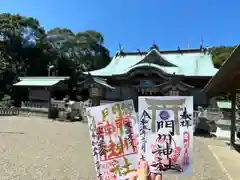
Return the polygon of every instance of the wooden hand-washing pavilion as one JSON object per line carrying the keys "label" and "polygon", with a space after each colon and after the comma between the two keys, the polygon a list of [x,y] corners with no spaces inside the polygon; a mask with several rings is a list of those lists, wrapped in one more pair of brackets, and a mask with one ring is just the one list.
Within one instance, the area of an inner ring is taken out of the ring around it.
{"label": "wooden hand-washing pavilion", "polygon": [[233,147],[235,143],[236,117],[236,93],[240,93],[240,84],[238,80],[240,79],[240,69],[239,71],[240,63],[240,46],[238,45],[227,60],[224,63],[216,74],[208,83],[203,90],[203,92],[207,92],[209,96],[215,96],[224,93],[230,93],[231,95],[231,107],[232,111],[231,116],[231,144]]}
{"label": "wooden hand-washing pavilion", "polygon": [[135,52],[127,52],[121,51],[116,53],[109,65],[102,69],[89,72],[93,77],[97,77],[103,79],[108,84],[114,87],[114,89],[104,88],[102,95],[102,100],[115,101],[130,99],[137,100],[137,97],[142,95],[147,96],[156,95],[160,96],[165,95],[187,95],[194,96],[194,103],[195,107],[200,105],[204,106],[208,104],[208,101],[205,95],[201,90],[216,73],[217,71],[212,62],[212,57],[206,48],[192,49],[182,49],[162,51],[155,44],[147,51],[143,52],[139,51]]}

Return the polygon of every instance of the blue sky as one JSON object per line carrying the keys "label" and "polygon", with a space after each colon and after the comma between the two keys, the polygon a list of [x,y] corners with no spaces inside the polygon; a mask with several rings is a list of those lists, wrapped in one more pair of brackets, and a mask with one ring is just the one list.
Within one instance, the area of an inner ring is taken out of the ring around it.
{"label": "blue sky", "polygon": [[199,47],[202,36],[204,41],[204,46],[223,45],[233,45],[239,43],[239,33],[240,25],[239,20],[240,16],[239,14],[240,0],[230,0],[226,1],[222,0],[134,0],[34,0],[1,0],[0,5],[0,12],[18,13],[27,16],[32,16],[38,19],[43,27],[47,30],[56,27],[66,27],[71,29],[75,32],[90,29],[96,30],[102,33],[105,39],[105,46],[110,50],[112,54],[119,49],[119,43],[123,46],[125,51],[130,51],[138,49],[143,50],[147,50],[154,41],[158,45],[160,49],[176,49],[178,45],[181,48],[187,48],[189,43],[191,48]]}

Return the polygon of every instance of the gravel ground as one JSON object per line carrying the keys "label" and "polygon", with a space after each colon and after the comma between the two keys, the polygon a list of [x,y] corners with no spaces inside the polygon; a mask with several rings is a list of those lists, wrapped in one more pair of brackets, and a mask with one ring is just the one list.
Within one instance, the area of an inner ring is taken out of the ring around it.
{"label": "gravel ground", "polygon": [[[91,150],[88,131],[86,123],[80,122],[70,123],[53,121],[38,117],[0,117],[0,180],[56,180],[85,180],[96,179],[91,154]],[[195,143],[194,164],[194,176],[178,178],[180,180],[228,180],[227,175],[226,177],[210,151],[207,146],[208,144],[221,143],[217,141],[205,138],[196,137]],[[166,175],[163,180],[177,180],[174,176]]]}

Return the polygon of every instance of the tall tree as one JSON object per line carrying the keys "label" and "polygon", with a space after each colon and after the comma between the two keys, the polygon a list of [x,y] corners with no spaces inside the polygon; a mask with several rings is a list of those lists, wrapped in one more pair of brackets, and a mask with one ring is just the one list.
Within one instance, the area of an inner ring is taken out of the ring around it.
{"label": "tall tree", "polygon": [[74,33],[68,29],[55,28],[51,30],[47,33],[48,39],[51,43],[58,51],[60,59],[68,59],[69,68],[74,67],[76,72],[87,70],[93,70],[102,68],[106,66],[110,62],[109,51],[103,46],[104,40],[102,35],[98,32],[90,30],[82,32]]}
{"label": "tall tree", "polygon": [[18,15],[19,14],[14,15],[7,13],[3,13],[5,14],[0,14],[0,58],[1,70],[1,77],[2,81],[0,83],[1,87],[1,91],[6,91],[12,84],[16,80],[18,76],[31,75],[33,71],[35,75],[44,75],[46,70],[45,66],[50,59],[43,58],[45,54],[42,45],[44,45],[45,37],[45,32],[37,20],[31,17],[26,17]]}
{"label": "tall tree", "polygon": [[10,65],[10,69],[12,69],[15,73],[19,74],[28,73],[26,72],[29,67],[25,65],[34,64],[30,62],[35,60],[33,59],[29,59],[32,50],[35,54],[39,48],[39,44],[44,37],[45,33],[43,28],[41,28],[39,22],[35,19],[30,17],[26,17],[18,15],[14,15],[5,13],[6,14],[0,14],[0,27],[1,45],[2,43],[1,50],[2,59],[6,61]]}
{"label": "tall tree", "polygon": [[[63,28],[55,28],[50,30],[47,34],[48,40],[52,47],[52,48],[56,50],[59,58],[56,58],[54,63],[58,70],[58,75],[67,75],[71,77],[69,84],[70,89],[76,86],[77,81],[81,80],[82,75],[82,71],[85,71],[99,69],[105,67],[110,61],[109,52],[103,45],[104,40],[102,35],[98,32],[90,30],[82,32],[74,33],[69,29]],[[73,98],[76,92],[70,90]]]}
{"label": "tall tree", "polygon": [[221,66],[225,61],[226,60],[228,59],[231,53],[234,49],[237,46],[217,46],[219,47],[215,47],[210,51],[212,52],[213,60],[214,65],[218,68],[222,67]]}

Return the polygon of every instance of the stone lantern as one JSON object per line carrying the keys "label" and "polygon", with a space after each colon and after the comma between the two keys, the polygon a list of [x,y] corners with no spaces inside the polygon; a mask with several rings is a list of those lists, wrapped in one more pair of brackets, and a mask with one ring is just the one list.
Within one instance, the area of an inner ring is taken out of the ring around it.
{"label": "stone lantern", "polygon": [[94,83],[90,85],[89,90],[89,97],[92,101],[92,106],[98,106],[100,105],[100,101],[103,94],[103,88],[101,87],[97,84],[93,82]]}
{"label": "stone lantern", "polygon": [[89,89],[89,97],[92,102],[92,106],[98,106],[100,105],[100,101],[103,96],[104,90],[107,89],[116,89],[107,83],[104,79],[96,77],[94,77],[90,74],[89,73],[85,80],[79,83],[78,84],[78,85],[82,85],[87,88]]}

